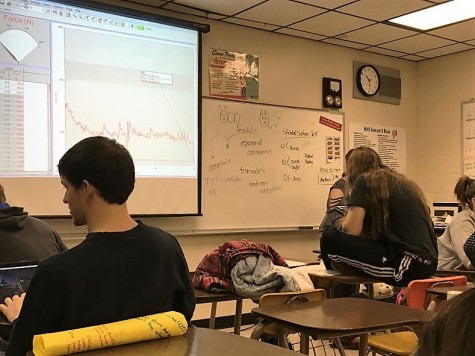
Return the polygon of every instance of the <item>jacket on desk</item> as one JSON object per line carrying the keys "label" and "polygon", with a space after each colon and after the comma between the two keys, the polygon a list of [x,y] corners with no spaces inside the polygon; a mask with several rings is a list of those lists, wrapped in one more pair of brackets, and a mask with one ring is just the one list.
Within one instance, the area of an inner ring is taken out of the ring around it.
{"label": "jacket on desk", "polygon": [[261,255],[270,258],[274,265],[287,266],[285,259],[281,256],[270,246],[265,244],[252,242],[244,240],[237,240],[229,241],[220,246],[215,250],[207,254],[202,260],[197,267],[193,277],[193,286],[198,289],[208,291],[219,289],[231,292],[235,292],[231,276],[231,271],[238,261],[242,260],[251,255]]}

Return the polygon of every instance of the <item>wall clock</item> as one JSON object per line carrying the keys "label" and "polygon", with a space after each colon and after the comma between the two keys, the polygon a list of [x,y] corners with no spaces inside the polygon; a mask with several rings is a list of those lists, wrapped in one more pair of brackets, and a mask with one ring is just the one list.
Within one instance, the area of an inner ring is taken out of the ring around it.
{"label": "wall clock", "polygon": [[365,64],[359,67],[356,73],[356,79],[355,77],[356,84],[358,89],[361,94],[367,97],[373,96],[379,92],[380,86],[381,81],[379,72],[376,67],[371,65]]}

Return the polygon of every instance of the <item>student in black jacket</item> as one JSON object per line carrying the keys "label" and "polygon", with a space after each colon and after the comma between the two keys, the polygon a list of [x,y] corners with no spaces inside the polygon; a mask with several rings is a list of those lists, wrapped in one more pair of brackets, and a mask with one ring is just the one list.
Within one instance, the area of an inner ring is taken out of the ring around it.
{"label": "student in black jacket", "polygon": [[5,192],[3,187],[0,183],[0,247],[0,263],[5,263],[23,261],[39,261],[58,253],[67,250],[58,233],[48,224],[45,221],[29,216],[23,207],[11,206],[7,203]]}

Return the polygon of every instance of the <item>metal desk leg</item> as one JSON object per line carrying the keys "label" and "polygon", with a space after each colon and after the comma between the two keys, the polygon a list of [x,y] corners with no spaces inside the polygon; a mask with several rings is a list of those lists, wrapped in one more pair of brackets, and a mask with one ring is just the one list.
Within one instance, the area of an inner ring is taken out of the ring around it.
{"label": "metal desk leg", "polygon": [[211,308],[211,312],[209,322],[209,329],[215,329],[215,322],[217,306],[217,302],[212,302]]}
{"label": "metal desk leg", "polygon": [[367,356],[368,352],[368,334],[366,333],[360,335],[360,341],[359,352],[359,356]]}
{"label": "metal desk leg", "polygon": [[306,334],[300,333],[300,353],[307,355],[309,354],[309,336]]}
{"label": "metal desk leg", "polygon": [[373,283],[369,283],[368,285],[367,283],[368,295],[369,299],[374,299],[374,287]]}
{"label": "metal desk leg", "polygon": [[346,356],[346,353],[341,342],[340,338],[336,338],[335,340],[334,338],[334,341],[341,356]]}
{"label": "metal desk leg", "polygon": [[234,334],[239,335],[240,335],[241,324],[242,320],[242,305],[243,303],[241,299],[237,299],[239,300],[236,300],[236,306],[234,322]]}

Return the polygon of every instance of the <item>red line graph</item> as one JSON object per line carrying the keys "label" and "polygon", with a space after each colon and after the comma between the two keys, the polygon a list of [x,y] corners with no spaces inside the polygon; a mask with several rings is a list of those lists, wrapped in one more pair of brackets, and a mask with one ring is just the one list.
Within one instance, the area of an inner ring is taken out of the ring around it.
{"label": "red line graph", "polygon": [[127,147],[131,136],[148,139],[167,140],[174,142],[182,142],[191,145],[193,144],[193,140],[185,133],[177,131],[175,135],[167,131],[160,132],[156,131],[151,128],[147,130],[143,131],[138,130],[130,121],[127,121],[124,126],[120,121],[115,129],[110,129],[103,123],[101,128],[97,130],[91,129],[85,124],[75,118],[73,110],[70,108],[67,102],[65,106],[66,114],[70,116],[74,124],[80,128],[84,132],[94,136],[99,135],[119,139],[123,138],[125,142],[123,146]]}

